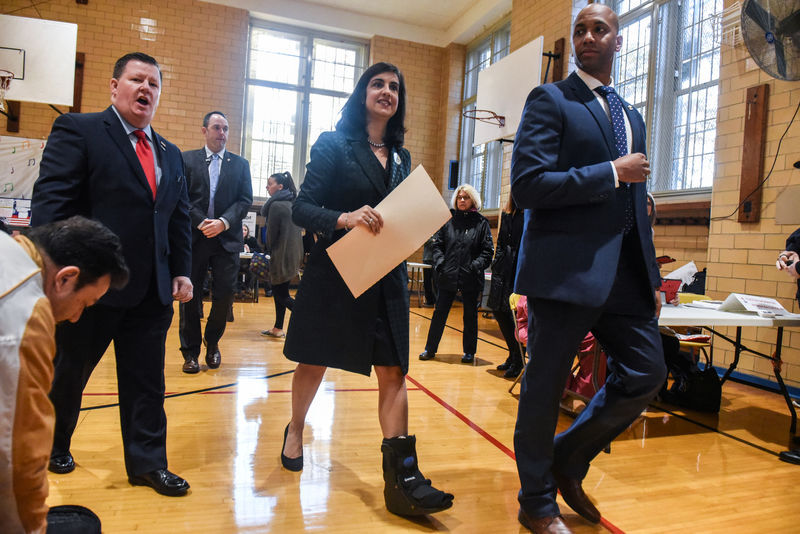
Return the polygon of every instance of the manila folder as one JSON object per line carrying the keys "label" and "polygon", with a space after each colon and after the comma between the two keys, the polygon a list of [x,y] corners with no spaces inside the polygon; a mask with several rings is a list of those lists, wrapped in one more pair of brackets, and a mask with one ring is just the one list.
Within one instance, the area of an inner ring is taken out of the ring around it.
{"label": "manila folder", "polygon": [[373,234],[362,225],[358,225],[327,249],[329,256],[354,297],[358,297],[423,245],[451,216],[450,212],[442,197],[423,167],[419,165],[385,198],[375,208],[383,218],[384,224],[379,234]]}

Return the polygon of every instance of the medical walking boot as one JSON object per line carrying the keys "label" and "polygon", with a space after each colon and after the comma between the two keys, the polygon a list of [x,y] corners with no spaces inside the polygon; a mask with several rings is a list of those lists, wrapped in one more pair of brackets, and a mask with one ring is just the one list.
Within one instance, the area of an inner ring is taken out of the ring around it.
{"label": "medical walking boot", "polygon": [[381,448],[383,455],[383,475],[385,483],[384,494],[387,509],[394,514],[402,516],[412,516],[430,514],[445,510],[451,507],[454,496],[433,487],[430,480],[425,478],[418,468],[415,445],[416,441],[415,436],[384,439]]}

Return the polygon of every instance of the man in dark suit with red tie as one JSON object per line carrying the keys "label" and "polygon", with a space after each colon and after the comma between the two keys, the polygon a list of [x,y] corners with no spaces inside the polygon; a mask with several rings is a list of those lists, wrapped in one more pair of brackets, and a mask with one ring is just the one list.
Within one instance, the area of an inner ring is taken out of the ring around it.
{"label": "man in dark suit with red tie", "polygon": [[49,468],[54,473],[69,473],[76,467],[69,448],[79,415],[83,389],[97,363],[113,340],[116,363],[122,437],[127,475],[131,485],[148,485],[163,495],[182,496],[190,489],[187,481],[167,470],[164,365],[166,335],[173,315],[172,299],[185,302],[192,298],[190,224],[183,160],[178,149],[155,132],[150,126],[160,99],[162,76],[156,59],[142,53],[130,53],[117,60],[110,84],[111,106],[99,113],[61,115],[54,123],[42,158],[40,173],[32,196],[32,226],[80,215],[101,221],[119,236],[130,272],[129,284],[123,289],[109,291],[96,305],[86,311],[77,323],[58,326],[54,384],[50,396],[56,411],[55,433]]}
{"label": "man in dark suit with red tie", "polygon": [[184,357],[183,372],[193,374],[200,371],[198,360],[201,349],[200,311],[202,304],[202,286],[210,265],[212,274],[211,294],[212,302],[202,339],[206,347],[205,362],[210,369],[219,368],[221,361],[219,342],[225,330],[228,311],[233,301],[236,280],[239,270],[239,254],[243,249],[242,221],[252,204],[252,187],[249,163],[245,159],[226,151],[229,126],[225,115],[219,111],[212,111],[204,116],[202,130],[206,143],[204,148],[183,152],[186,171],[192,230],[192,262],[191,281],[197,289],[192,300],[180,306],[180,331],[181,351]]}
{"label": "man in dark suit with red tie", "polygon": [[[660,302],[656,288],[661,284],[646,209],[646,181],[650,168],[645,153],[645,126],[639,113],[610,88],[613,60],[622,43],[616,14],[605,5],[591,4],[579,12],[574,25],[573,48],[578,70],[565,80],[535,88],[528,97],[515,142],[511,168],[512,194],[518,206],[525,209],[525,225],[520,251],[515,293],[527,295],[531,317],[528,348],[531,358],[522,383],[514,441],[518,470],[521,483],[519,521],[535,533],[571,533],[561,517],[555,500],[557,488],[569,506],[589,521],[598,523],[602,516],[581,488],[592,459],[636,418],[664,383],[666,371],[657,324]],[[577,349],[588,330],[592,331],[608,355],[608,375],[604,386],[568,429],[554,438],[561,395]]]}

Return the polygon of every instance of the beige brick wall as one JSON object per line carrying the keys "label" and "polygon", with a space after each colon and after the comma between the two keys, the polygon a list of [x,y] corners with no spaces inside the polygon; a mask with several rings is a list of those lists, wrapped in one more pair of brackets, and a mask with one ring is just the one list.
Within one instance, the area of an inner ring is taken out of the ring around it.
{"label": "beige brick wall", "polygon": [[[776,160],[779,138],[785,132],[800,101],[800,88],[797,83],[775,80],[759,69],[743,46],[733,48],[723,45],[716,150],[716,166],[711,209],[712,221],[708,238],[708,293],[717,298],[724,298],[731,292],[744,292],[777,298],[789,311],[800,312],[794,297],[796,286],[787,276],[776,271],[774,263],[779,251],[783,250],[786,236],[796,229],[797,225],[780,225],[775,222],[775,201],[787,186],[800,184],[800,172],[792,168],[792,163],[799,158],[800,130],[795,126],[789,129]],[[736,215],[725,219],[738,205],[742,153],[745,140],[743,136],[746,88],[767,83],[770,87],[764,165],[765,175],[775,159],[775,170],[764,186],[761,221],[757,223],[738,223]],[[784,336],[783,375],[789,385],[800,387],[800,333],[788,330]],[[743,331],[744,343],[770,355],[774,352],[775,329],[751,328]],[[748,355],[742,359],[738,370],[760,377],[774,380],[770,361]],[[717,365],[732,362],[733,352],[714,349]],[[729,335],[735,334],[734,329],[727,329]],[[719,343],[718,349],[726,348],[724,343]],[[726,7],[733,1],[725,0]]]}
{"label": "beige brick wall", "polygon": [[442,76],[445,64],[445,49],[438,47],[380,36],[375,36],[371,42],[371,63],[385,61],[397,65],[404,74],[407,92],[406,134],[405,145],[412,155],[412,166],[422,164],[435,183],[440,184],[442,180],[442,164],[443,149],[440,131],[442,110],[441,101]]}
{"label": "beige brick wall", "polygon": [[674,258],[676,262],[664,265],[662,269],[662,274],[669,273],[674,269],[690,261],[694,261],[699,271],[707,266],[708,226],[680,225],[656,225],[655,227],[654,242],[657,256],[666,255]]}
{"label": "beige brick wall", "polygon": [[[200,148],[203,142],[200,130],[203,114],[214,109],[226,112],[231,128],[228,148],[235,153],[240,150],[247,35],[249,18],[247,11],[193,0],[172,0],[168,2],[144,0],[135,4],[119,1],[92,1],[87,5],[79,5],[73,0],[54,0],[37,4],[34,9],[29,1],[5,0],[0,9],[3,14],[78,23],[77,51],[87,54],[84,68],[82,112],[101,111],[109,105],[109,82],[115,60],[127,52],[140,51],[153,56],[160,63],[164,79],[160,104],[152,125],[157,131],[182,149]],[[22,102],[20,113],[20,132],[9,135],[34,138],[46,138],[57,115],[49,106]],[[7,135],[5,117],[0,117],[0,135]],[[142,26],[142,18],[154,21],[147,32]]]}
{"label": "beige brick wall", "polygon": [[[456,45],[444,48],[375,35],[371,41],[371,63],[382,61],[393,63],[403,72],[407,91],[407,110],[405,123],[407,130],[405,144],[412,157],[412,168],[422,164],[434,183],[441,188],[445,180],[446,172],[445,161],[456,159],[458,139],[458,121],[452,117],[454,112],[450,100],[452,91],[460,94],[464,57],[463,47]],[[410,256],[409,261],[421,261],[422,248]],[[462,74],[458,74],[459,64]]]}

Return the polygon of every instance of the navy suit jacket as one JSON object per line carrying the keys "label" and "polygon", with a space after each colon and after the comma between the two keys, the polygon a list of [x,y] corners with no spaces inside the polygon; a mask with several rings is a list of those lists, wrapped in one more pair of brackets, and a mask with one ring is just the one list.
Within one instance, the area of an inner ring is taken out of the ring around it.
{"label": "navy suit jacket", "polygon": [[[226,150],[220,169],[220,174],[214,200],[214,218],[224,217],[231,226],[217,236],[225,250],[232,253],[237,253],[243,250],[242,220],[247,214],[253,199],[250,169],[248,161]],[[206,239],[197,227],[207,216],[210,193],[210,182],[207,158],[205,148],[183,152],[183,158],[185,164],[189,197],[193,244],[200,239]]]}
{"label": "navy suit jacket", "polygon": [[[525,209],[525,225],[518,260],[515,292],[534,298],[544,298],[595,307],[602,306],[607,300],[614,282],[622,244],[625,213],[621,191],[615,189],[611,162],[619,157],[609,119],[601,105],[583,81],[574,73],[565,80],[537,87],[528,96],[516,137],[511,163],[511,192],[518,206]],[[646,208],[646,183],[630,184],[641,253],[652,288],[661,285]],[[645,153],[645,128],[642,118],[633,107],[623,102],[632,129],[632,152]]]}
{"label": "navy suit jacket", "polygon": [[102,222],[119,236],[130,273],[129,283],[121,290],[110,290],[99,302],[118,307],[134,307],[144,298],[155,275],[160,300],[165,306],[172,302],[171,279],[177,276],[190,276],[191,250],[187,192],[183,161],[178,148],[153,131],[155,154],[162,173],[155,200],[134,149],[116,113],[111,107],[99,113],[61,115],[55,120],[43,154],[39,176],[35,184],[32,199],[32,225],[39,225],[80,215]]}

